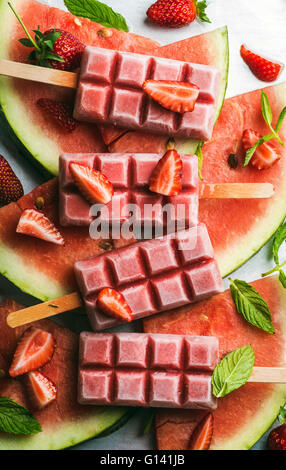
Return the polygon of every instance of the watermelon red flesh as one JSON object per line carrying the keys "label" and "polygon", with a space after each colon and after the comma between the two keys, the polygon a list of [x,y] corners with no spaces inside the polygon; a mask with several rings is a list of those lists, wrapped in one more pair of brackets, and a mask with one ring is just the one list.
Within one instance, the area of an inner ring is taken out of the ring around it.
{"label": "watermelon red flesh", "polygon": [[[6,377],[0,380],[0,396],[8,396],[29,409],[39,421],[43,429],[41,433],[31,436],[15,436],[8,434],[0,433],[0,449],[4,450],[53,449],[61,449],[75,444],[95,436],[118,421],[127,411],[126,409],[105,408],[91,406],[87,407],[79,405],[76,398],[77,382],[77,370],[78,336],[67,329],[62,327],[51,321],[44,320],[34,323],[34,325],[51,333],[56,340],[56,349],[51,361],[42,368],[43,373],[55,383],[57,388],[57,400],[46,408],[40,411],[32,410],[25,387],[21,379],[18,380]],[[3,364],[4,369],[7,373],[18,339],[28,326],[12,329],[7,326],[6,317],[10,313],[23,307],[12,300],[5,300],[0,306],[0,353],[4,359]]]}
{"label": "watermelon red flesh", "polygon": [[[244,154],[241,143],[243,130],[249,128],[256,130],[263,135],[270,133],[260,112],[260,90],[233,97],[226,100],[223,106],[214,130],[212,139],[203,146],[204,163],[203,168],[203,174],[205,182],[256,182],[271,182],[275,188],[275,195],[270,199],[243,199],[239,200],[227,199],[200,200],[199,219],[207,225],[215,250],[221,273],[225,276],[248,259],[270,238],[284,218],[286,213],[285,205],[286,191],[286,150],[278,144],[279,151],[284,156],[272,168],[260,171],[249,165],[243,169]],[[114,152],[118,152],[143,149],[144,152],[151,152],[158,149],[162,150],[162,142],[147,136],[137,136],[133,133],[127,133],[108,148]],[[280,112],[286,104],[286,83],[264,89],[269,98],[273,115],[273,122],[276,122]],[[239,161],[239,167],[234,170],[229,167],[227,160],[230,153],[236,153]],[[286,139],[286,124],[280,132],[282,138]]]}
{"label": "watermelon red flesh", "polygon": [[[74,92],[59,87],[36,84],[26,81],[0,77],[0,104],[6,119],[19,139],[33,156],[53,174],[58,174],[58,155],[63,152],[81,152],[102,151],[106,150],[97,127],[91,124],[81,123],[73,133],[67,133],[46,117],[36,103],[38,98],[43,97],[69,102],[73,102]],[[22,18],[29,31],[36,29],[39,24],[42,31],[55,27],[69,31],[86,44],[113,49],[142,52],[151,52],[157,43],[149,39],[133,34],[111,29],[112,35],[107,38],[97,35],[102,26],[87,19],[82,18],[75,22],[75,17],[69,13],[32,0],[14,0],[13,5]],[[25,36],[23,30],[9,7],[6,0],[0,0],[0,27],[1,35],[0,56],[6,59],[24,62],[30,51],[19,43],[18,39]]]}
{"label": "watermelon red flesh", "polygon": [[[275,334],[271,335],[250,325],[237,313],[229,290],[210,299],[172,312],[159,315],[144,321],[144,331],[153,333],[192,334],[218,336],[221,357],[232,350],[247,344],[251,344],[255,351],[255,366],[278,366],[285,367],[286,339],[286,323],[285,312],[286,292],[281,285],[276,275],[268,278],[261,279],[252,283],[269,305],[275,329]],[[279,411],[279,407],[283,405],[286,400],[286,386],[269,384],[247,384],[226,397],[218,399],[218,409],[214,411],[214,433],[211,449],[248,449],[254,444],[274,421]],[[186,449],[192,432],[196,424],[202,417],[204,412],[163,410],[158,412],[156,422],[156,432],[158,448],[162,450],[181,450]]]}

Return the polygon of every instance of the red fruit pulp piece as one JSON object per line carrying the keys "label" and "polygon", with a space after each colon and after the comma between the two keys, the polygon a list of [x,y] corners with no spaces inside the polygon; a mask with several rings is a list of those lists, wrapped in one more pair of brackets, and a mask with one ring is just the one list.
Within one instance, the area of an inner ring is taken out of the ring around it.
{"label": "red fruit pulp piece", "polygon": [[9,372],[12,377],[18,376],[41,367],[50,360],[54,352],[55,342],[51,334],[43,330],[31,326],[23,335],[18,343]]}
{"label": "red fruit pulp piece", "polygon": [[111,183],[106,176],[99,171],[80,164],[71,162],[69,166],[73,178],[80,191],[85,198],[92,204],[97,203],[106,204],[111,201],[112,197],[114,193],[113,187]]}
{"label": "red fruit pulp piece", "polygon": [[179,155],[176,150],[168,150],[164,155],[159,161],[154,170],[151,176],[150,181],[149,189],[153,192],[168,196],[178,195],[181,190],[182,168],[182,161]]}
{"label": "red fruit pulp piece", "polygon": [[100,292],[97,298],[97,307],[104,313],[108,316],[124,321],[133,321],[133,314],[131,309],[125,300],[123,295],[119,292],[113,289],[109,288],[103,288]]}
{"label": "red fruit pulp piece", "polygon": [[158,81],[149,79],[143,83],[143,89],[148,94],[164,108],[180,113],[192,112],[194,110],[195,104],[199,95],[199,87],[193,84],[185,82],[171,81],[162,80]]}
{"label": "red fruit pulp piece", "polygon": [[49,242],[59,245],[64,245],[64,240],[61,234],[51,221],[41,212],[34,209],[27,209],[23,211],[18,223],[16,230],[16,232],[22,234],[35,237],[43,240]]}
{"label": "red fruit pulp piece", "polygon": [[36,409],[40,410],[52,403],[56,398],[57,394],[57,390],[53,382],[45,376],[45,375],[38,371],[32,371],[27,374],[26,381],[30,399],[33,405]]}
{"label": "red fruit pulp piece", "polygon": [[250,69],[257,78],[263,81],[270,82],[275,81],[278,77],[284,65],[279,62],[274,62],[251,51],[244,46],[246,45],[242,45],[240,49],[240,53],[243,60],[248,65]]}
{"label": "red fruit pulp piece", "polygon": [[286,425],[282,424],[271,431],[268,438],[268,448],[271,450],[286,450]]}
{"label": "red fruit pulp piece", "polygon": [[196,9],[195,2],[192,0],[157,0],[154,4],[150,6],[146,13],[150,21],[161,26],[167,26],[173,28],[179,28],[189,24],[195,20],[197,14]]}
{"label": "red fruit pulp piece", "polygon": [[37,102],[38,106],[40,106],[49,117],[57,124],[64,129],[69,132],[73,132],[76,128],[79,123],[73,118],[72,113],[72,108],[69,104],[46,98],[40,98]]}
{"label": "red fruit pulp piece", "polygon": [[[260,170],[270,168],[275,162],[281,158],[281,154],[280,154],[275,146],[270,142],[265,142],[258,147],[251,158],[250,163],[256,168]],[[262,137],[259,133],[251,129],[246,129],[243,133],[242,140],[243,146],[246,151],[253,146],[254,146],[258,139]]]}
{"label": "red fruit pulp piece", "polygon": [[214,418],[212,413],[208,413],[197,425],[192,433],[188,449],[191,450],[208,450],[210,446],[212,438],[214,426]]}

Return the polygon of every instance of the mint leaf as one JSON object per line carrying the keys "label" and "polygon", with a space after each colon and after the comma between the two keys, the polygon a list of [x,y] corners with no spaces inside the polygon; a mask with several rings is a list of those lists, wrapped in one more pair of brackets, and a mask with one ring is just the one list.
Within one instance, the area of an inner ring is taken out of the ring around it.
{"label": "mint leaf", "polygon": [[278,419],[280,423],[286,424],[286,409],[284,407],[280,407],[279,413],[277,419]]}
{"label": "mint leaf", "polygon": [[243,166],[243,167],[247,166],[251,159],[253,155],[257,148],[265,142],[266,142],[270,140],[274,137],[273,134],[269,134],[265,136],[260,138],[255,144],[255,145],[246,151],[245,160]]}
{"label": "mint leaf", "polygon": [[231,352],[224,357],[215,368],[212,377],[212,391],[214,396],[219,397],[223,397],[235,390],[239,388],[246,383],[252,371],[254,365],[255,357],[254,350],[249,344]]}
{"label": "mint leaf", "polygon": [[286,113],[286,105],[282,110],[280,114],[275,127],[275,131],[277,132],[281,129],[283,121],[285,117]]}
{"label": "mint leaf", "polygon": [[286,222],[284,222],[278,229],[274,237],[272,248],[272,250],[274,258],[276,265],[279,265],[279,250],[282,244],[286,239]]}
{"label": "mint leaf", "polygon": [[261,92],[261,112],[264,119],[267,125],[271,128],[272,121],[273,117],[269,101],[267,96],[263,90]]}
{"label": "mint leaf", "polygon": [[129,31],[126,21],[122,15],[116,12],[110,7],[103,3],[97,0],[63,0],[68,10],[75,16],[88,18],[93,21],[99,23],[104,26],[113,28],[127,32]]}
{"label": "mint leaf", "polygon": [[204,144],[204,142],[199,142],[195,153],[198,157],[198,171],[200,179],[203,180],[202,172],[203,162],[203,156],[202,147]]}
{"label": "mint leaf", "polygon": [[279,280],[284,288],[286,288],[286,275],[283,270],[280,269],[279,272]]}
{"label": "mint leaf", "polygon": [[25,408],[19,404],[12,400],[6,397],[2,396],[0,399],[0,430],[7,433],[16,434],[34,434],[42,431],[41,425],[33,415]]}
{"label": "mint leaf", "polygon": [[154,410],[150,410],[149,416],[148,416],[146,424],[144,428],[144,435],[149,434],[151,430],[155,415],[155,411]]}
{"label": "mint leaf", "polygon": [[267,304],[257,291],[249,284],[244,281],[240,280],[234,280],[230,279],[230,288],[233,299],[237,310],[244,318],[247,321],[254,326],[263,330],[271,334],[275,332],[272,322],[271,315]]}
{"label": "mint leaf", "polygon": [[206,1],[204,0],[203,0],[199,2],[196,2],[196,10],[197,18],[202,22],[206,22],[211,23],[211,22],[206,13],[205,10],[207,7]]}

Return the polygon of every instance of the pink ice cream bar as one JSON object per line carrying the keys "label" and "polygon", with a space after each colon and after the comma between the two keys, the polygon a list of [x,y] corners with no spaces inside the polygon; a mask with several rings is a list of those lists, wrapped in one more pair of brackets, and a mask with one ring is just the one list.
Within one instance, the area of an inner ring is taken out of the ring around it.
{"label": "pink ice cream bar", "polygon": [[198,225],[198,161],[196,155],[182,155],[183,168],[182,175],[182,189],[178,196],[170,197],[151,192],[148,188],[151,175],[162,155],[154,154],[64,154],[60,156],[59,166],[60,222],[62,226],[89,226],[94,219],[90,214],[90,203],[81,195],[74,182],[69,167],[70,162],[75,162],[95,169],[102,172],[112,184],[114,189],[114,194],[110,203],[105,206],[101,212],[101,221],[122,222],[129,218],[131,205],[136,205],[136,209],[133,213],[133,219],[135,223],[154,225],[155,223],[164,227],[170,224],[176,224],[173,231],[178,228],[185,228]]}
{"label": "pink ice cream bar", "polygon": [[[89,121],[102,124],[108,124],[123,128],[150,131],[161,134],[186,137],[202,140],[209,140],[212,134],[220,83],[220,73],[218,69],[209,66],[168,59],[91,47],[86,47],[82,57],[80,78],[75,102],[74,117],[79,120]],[[193,112],[181,114],[170,111],[159,105],[143,91],[142,86],[146,79],[181,81],[193,83],[201,89]]]}
{"label": "pink ice cream bar", "polygon": [[83,297],[93,331],[99,331],[120,324],[117,320],[107,316],[97,309],[97,297],[102,288],[109,287],[121,292],[134,315],[134,320],[167,310],[176,308],[189,303],[198,301],[223,291],[223,283],[214,256],[213,250],[205,224],[199,224],[198,226],[159,238],[144,241],[89,259],[75,263],[75,273],[79,288]]}
{"label": "pink ice cream bar", "polygon": [[99,334],[84,332],[80,334],[79,367],[78,400],[80,404],[113,405],[205,409],[215,409],[217,405],[216,398],[212,395],[211,374],[218,361],[218,341],[216,337],[206,336],[172,335],[135,333],[121,333]]}

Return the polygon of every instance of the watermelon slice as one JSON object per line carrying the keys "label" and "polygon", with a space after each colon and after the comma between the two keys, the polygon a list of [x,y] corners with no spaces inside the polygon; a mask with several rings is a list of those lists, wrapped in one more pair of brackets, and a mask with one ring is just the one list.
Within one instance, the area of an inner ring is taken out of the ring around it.
{"label": "watermelon slice", "polygon": [[[69,447],[104,432],[111,431],[111,427],[116,423],[116,427],[125,422],[128,417],[128,412],[126,408],[87,407],[79,405],[76,400],[78,336],[69,330],[58,325],[51,321],[45,320],[35,323],[36,326],[50,332],[56,340],[56,349],[51,361],[42,368],[44,374],[56,384],[58,393],[56,401],[45,409],[38,411],[31,410],[41,424],[43,432],[29,436],[15,436],[10,434],[0,433],[0,450],[55,450]],[[20,309],[22,306],[11,300],[5,300],[0,306],[0,355],[2,359],[2,368],[7,373],[18,340],[27,327],[12,329],[7,326],[6,317],[10,312]],[[10,378],[6,377],[0,379],[0,396],[8,396],[29,409],[30,404],[22,381]]]}
{"label": "watermelon slice", "polygon": [[[47,97],[72,102],[74,98],[74,92],[62,88],[26,82],[0,77],[0,104],[4,121],[13,132],[13,137],[42,165],[51,173],[56,175],[58,171],[58,155],[63,152],[77,152],[102,151],[106,148],[95,125],[85,123],[81,123],[73,133],[69,134],[64,132],[51,122],[46,120],[42,112],[35,103],[39,97]],[[42,31],[55,27],[69,31],[86,44],[113,49],[151,54],[156,48],[156,55],[164,55],[168,56],[168,46],[158,49],[158,43],[147,38],[130,33],[126,33],[112,29],[112,36],[105,38],[97,34],[102,26],[83,18],[78,19],[69,13],[44,5],[33,0],[14,0],[13,5],[21,16],[29,30],[35,29],[40,23]],[[218,107],[218,111],[222,104],[227,82],[228,64],[228,39],[226,26],[207,34],[192,38],[183,42],[186,55],[189,48],[194,48],[197,52],[193,54],[188,53],[184,59],[193,58],[199,62],[200,50],[204,51],[206,62],[221,68],[223,77]],[[0,0],[0,30],[2,39],[0,47],[0,57],[11,60],[24,61],[27,55],[27,49],[19,44],[17,39],[23,37],[23,32],[17,20],[9,8],[6,0]],[[181,53],[179,49],[183,50],[181,43],[170,46],[170,56],[174,58]],[[118,132],[107,129],[105,137],[106,141],[110,143],[118,136]],[[158,141],[166,143],[166,138],[157,137]],[[196,144],[188,149],[196,148]]]}
{"label": "watermelon slice", "polygon": [[[276,275],[253,282],[252,284],[267,302],[270,309],[276,334],[271,335],[248,324],[236,311],[229,290],[210,299],[169,313],[162,314],[144,321],[144,332],[161,333],[211,335],[218,336],[221,356],[243,345],[251,344],[255,351],[255,366],[278,366],[285,367],[286,339],[286,320],[285,316],[286,300],[286,293]],[[218,409],[214,411],[214,432],[211,449],[216,450],[243,450],[248,449],[256,442],[275,420],[280,408],[286,402],[286,385],[269,384],[248,384],[224,398],[219,399]],[[181,450],[186,449],[192,432],[195,426],[203,416],[205,412],[199,411],[162,410],[157,413],[156,424],[156,431],[158,450]]]}
{"label": "watermelon slice", "polygon": [[[74,92],[58,87],[37,84],[26,81],[0,77],[0,104],[5,122],[9,124],[17,141],[22,143],[28,152],[51,173],[58,174],[58,157],[61,152],[102,151],[106,148],[95,125],[83,123],[72,133],[63,132],[59,127],[46,119],[36,103],[38,98],[43,97],[69,102],[73,102]],[[29,31],[36,28],[40,25],[42,32],[54,27],[69,31],[86,44],[120,50],[144,52],[151,52],[157,43],[147,38],[112,29],[112,35],[107,38],[97,35],[102,26],[85,18],[75,21],[75,16],[62,10],[56,9],[33,0],[14,0],[13,5],[22,18]],[[19,44],[18,39],[24,36],[23,31],[6,0],[0,0],[0,30],[1,34],[0,57],[7,59],[24,62],[27,55],[27,49]]]}

